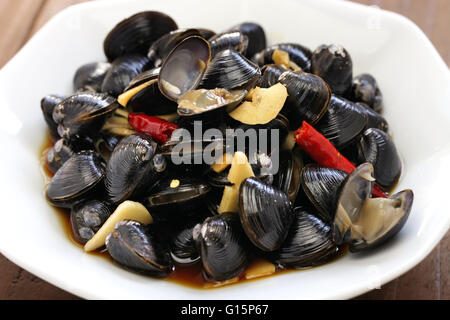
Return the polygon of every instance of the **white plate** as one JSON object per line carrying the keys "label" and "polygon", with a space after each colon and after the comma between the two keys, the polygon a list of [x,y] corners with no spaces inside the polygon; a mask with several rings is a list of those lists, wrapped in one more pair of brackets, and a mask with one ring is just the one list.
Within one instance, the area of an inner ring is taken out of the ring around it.
{"label": "white plate", "polygon": [[[442,238],[450,226],[448,195],[450,176],[450,81],[449,70],[425,35],[410,21],[396,14],[343,1],[317,0],[294,1],[278,0],[274,11],[274,1],[217,1],[98,1],[72,7],[58,14],[0,71],[0,113],[2,121],[0,128],[1,153],[0,162],[1,183],[0,192],[0,249],[7,258],[41,278],[80,297],[98,299],[341,299],[356,296],[396,278],[420,262]],[[219,31],[248,19],[263,24],[271,43],[293,41],[314,48],[323,43],[342,43],[352,55],[355,75],[364,72],[372,73],[378,80],[385,99],[385,116],[389,122],[406,168],[397,189],[412,188],[415,194],[414,206],[408,222],[394,241],[374,252],[362,255],[349,254],[335,262],[305,271],[288,273],[265,279],[214,290],[199,290],[130,273],[99,257],[86,254],[69,241],[60,219],[44,200],[44,184],[39,165],[38,153],[44,139],[45,126],[39,105],[40,98],[49,93],[70,94],[73,75],[77,67],[90,61],[103,60],[102,41],[109,30],[119,21],[139,11],[151,9],[162,11],[172,16],[181,27],[204,27]]]}

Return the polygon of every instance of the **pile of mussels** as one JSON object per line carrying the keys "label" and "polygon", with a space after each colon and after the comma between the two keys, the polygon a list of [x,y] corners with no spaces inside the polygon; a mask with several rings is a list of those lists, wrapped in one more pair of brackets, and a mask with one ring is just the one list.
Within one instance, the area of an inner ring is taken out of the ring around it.
{"label": "pile of mussels", "polygon": [[[262,259],[277,268],[302,268],[321,264],[333,258],[344,244],[353,252],[370,249],[392,238],[405,224],[413,202],[412,190],[405,190],[384,198],[371,197],[374,183],[387,193],[394,187],[401,173],[401,161],[389,133],[388,123],[381,115],[382,95],[374,77],[368,74],[353,77],[351,56],[340,44],[322,45],[313,51],[297,43],[284,43],[267,46],[265,32],[258,23],[242,23],[218,34],[205,28],[180,29],[171,17],[159,12],[149,11],[138,13],[117,24],[104,40],[104,51],[108,61],[85,64],[76,71],[73,81],[75,92],[72,96],[48,95],[41,100],[41,109],[55,144],[46,154],[46,166],[54,174],[46,189],[46,197],[52,205],[70,209],[70,219],[74,235],[87,251],[105,248],[118,264],[130,270],[154,276],[166,276],[178,266],[201,264],[206,281],[222,281],[240,276],[254,259]],[[225,134],[227,129],[259,129],[277,130],[276,141],[251,155],[247,147],[230,150],[223,139],[193,136],[191,140],[172,139],[178,129],[194,130],[196,121],[201,121],[203,131],[214,127]],[[318,165],[295,142],[294,131],[306,120],[357,167],[350,173]],[[175,131],[164,132],[168,139],[157,139],[129,124],[130,114],[155,116],[174,125]],[[173,159],[177,144],[184,143],[183,155],[194,158],[214,141],[226,150],[213,165],[201,162],[174,164]],[[271,167],[274,152],[279,154],[278,172],[263,170]]]}

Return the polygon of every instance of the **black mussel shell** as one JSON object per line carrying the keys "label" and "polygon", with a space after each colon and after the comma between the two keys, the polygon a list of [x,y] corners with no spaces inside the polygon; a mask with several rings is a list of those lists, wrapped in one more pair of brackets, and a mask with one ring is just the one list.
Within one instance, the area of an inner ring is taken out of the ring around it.
{"label": "black mussel shell", "polygon": [[169,251],[161,240],[156,237],[151,226],[145,226],[135,221],[125,220],[120,222],[115,226],[115,230],[106,237],[106,247],[109,253],[116,263],[129,270],[152,276],[161,277],[167,276],[172,270],[172,263]]}
{"label": "black mussel shell", "polygon": [[375,128],[383,131],[387,133],[389,132],[389,127],[388,123],[385,118],[378,113],[373,109],[368,106],[367,104],[359,102],[358,102],[354,104],[359,108],[362,113],[366,114],[368,120],[365,129],[371,128]]}
{"label": "black mussel shell", "polygon": [[201,37],[197,36],[192,36],[185,39],[176,46],[170,53],[164,61],[159,72],[158,84],[161,91],[169,100],[178,101],[179,97],[188,91],[196,89],[202,78],[208,66],[211,56],[211,50],[208,41]]}
{"label": "black mussel shell", "polygon": [[280,247],[286,237],[294,217],[294,210],[288,196],[282,191],[264,183],[255,178],[247,178],[241,184],[239,194],[239,214],[243,228],[247,236],[255,246],[264,251],[273,251]]}
{"label": "black mussel shell", "polygon": [[283,43],[270,46],[261,51],[255,55],[252,59],[253,61],[257,62],[259,66],[263,66],[267,64],[271,64],[274,63],[272,57],[275,50],[279,50],[287,52],[289,55],[290,60],[303,70],[305,72],[309,72],[311,67],[311,59],[312,53],[310,49],[303,46],[299,44],[291,43]]}
{"label": "black mussel shell", "polygon": [[289,71],[287,71],[280,75],[279,80],[286,88],[288,92],[288,97],[284,106],[282,112],[289,120],[291,124],[291,129],[296,130],[304,120],[311,124],[317,123],[325,113],[328,107],[331,96],[331,92],[329,87],[325,81],[319,77],[308,73],[300,73]]}
{"label": "black mussel shell", "polygon": [[110,95],[110,96],[117,97],[125,90],[132,80],[148,68],[149,61],[147,57],[141,55],[135,54],[130,55],[122,56],[113,61],[109,70],[106,74],[103,81],[101,91]]}
{"label": "black mussel shell", "polygon": [[134,134],[123,138],[117,145],[112,154],[107,164],[105,182],[106,190],[109,201],[113,203],[119,203],[127,199],[137,197],[142,194],[144,188],[148,189],[160,178],[160,174],[156,169],[157,166],[154,161],[157,145],[148,135],[142,134]]}
{"label": "black mussel shell", "polygon": [[[409,216],[412,207],[414,196],[413,191],[408,189],[398,192],[387,199],[381,198],[372,198],[366,199],[361,210],[360,219],[355,221],[352,234],[352,239],[349,247],[351,252],[357,252],[377,247],[383,244],[395,236],[404,226]],[[361,232],[356,232],[361,230]]]}
{"label": "black mussel shell", "polygon": [[[132,80],[123,94],[119,97],[118,101],[126,107],[129,112],[144,113],[148,115],[165,115],[175,113],[177,110],[177,103],[165,97],[160,91],[158,84],[158,79],[160,68],[153,68],[142,73]],[[122,98],[126,96],[126,101]]]}
{"label": "black mussel shell", "polygon": [[273,186],[274,186],[283,191],[287,194],[291,202],[294,203],[298,193],[301,183],[301,175],[303,164],[302,158],[300,153],[295,151],[282,151],[279,155],[279,167],[278,171],[274,176]]}
{"label": "black mussel shell", "polygon": [[368,74],[362,74],[353,78],[352,85],[351,93],[349,95],[350,99],[357,102],[361,102],[366,104],[376,112],[380,112],[382,109],[382,103],[383,97],[376,80],[372,75]]}
{"label": "black mussel shell", "polygon": [[212,37],[208,40],[210,44],[211,50],[211,57],[215,57],[217,53],[222,51],[228,49],[238,52],[243,55],[245,55],[248,45],[248,41],[249,41],[248,37],[239,31],[228,31],[228,32],[217,34]]}
{"label": "black mussel shell", "polygon": [[103,44],[105,54],[109,62],[113,61],[119,57],[130,54],[137,54],[146,55],[152,43],[164,35],[179,28],[173,19],[163,13],[154,11],[144,11],[136,14],[122,21],[111,30],[105,39]]}
{"label": "black mussel shell", "polygon": [[101,131],[100,134],[99,138],[95,141],[94,146],[94,147],[98,154],[100,154],[105,161],[106,162],[108,162],[112,153],[114,149],[123,137],[109,132],[107,131]]}
{"label": "black mussel shell", "polygon": [[149,210],[156,221],[178,221],[185,220],[193,214],[195,214],[196,210],[205,203],[205,199],[212,188],[203,180],[199,178],[189,177],[180,177],[171,175],[159,181],[158,185],[153,188],[149,195],[145,196],[143,203]]}
{"label": "black mussel shell", "polygon": [[245,53],[245,56],[250,59],[257,53],[263,50],[266,46],[266,37],[265,32],[261,25],[251,22],[245,22],[238,25],[232,27],[230,30],[235,30],[239,31],[245,35],[248,39],[248,44],[247,49]]}
{"label": "black mussel shell", "polygon": [[200,30],[196,29],[178,29],[166,34],[153,43],[149,50],[147,55],[149,59],[153,62],[155,67],[160,67],[164,60],[175,47],[181,42],[185,39],[191,36],[202,36]]}
{"label": "black mussel shell", "polygon": [[262,75],[260,81],[258,82],[258,86],[264,88],[268,88],[278,83],[279,78],[281,74],[289,70],[284,67],[285,66],[274,64],[269,64],[264,66],[261,70],[262,71]]}
{"label": "black mussel shell", "polygon": [[68,140],[72,140],[84,137],[93,137],[97,135],[103,125],[107,115],[113,112],[118,106],[114,98],[105,94],[83,92],[85,93],[78,93],[63,100],[54,108],[53,115],[53,119],[58,125],[58,132],[60,136]]}
{"label": "black mussel shell", "polygon": [[76,153],[74,150],[72,145],[65,139],[61,138],[56,142],[52,148],[48,151],[46,159],[46,165],[48,169],[54,173],[69,159]]}
{"label": "black mussel shell", "polygon": [[102,84],[105,77],[111,66],[111,64],[106,62],[94,62],[83,65],[77,69],[74,77],[73,82],[74,91],[81,92],[87,91],[94,92],[102,92]]}
{"label": "black mussel shell", "polygon": [[223,281],[240,275],[246,268],[248,261],[247,243],[237,214],[233,213],[223,213],[217,216],[207,218],[202,224],[194,227],[194,238],[199,248],[205,278],[210,281]]}
{"label": "black mussel shell", "polygon": [[372,193],[374,184],[373,171],[373,166],[369,163],[364,163],[360,165],[347,176],[341,184],[336,194],[335,211],[334,220],[332,225],[333,233],[333,241],[338,245],[350,242],[352,235],[352,227],[353,222],[358,220],[364,202]]}
{"label": "black mussel shell", "polygon": [[112,213],[111,209],[107,203],[97,200],[92,200],[85,202],[78,203],[71,209],[70,218],[71,226],[75,239],[79,242],[83,244],[90,240]]}
{"label": "black mussel shell", "polygon": [[300,207],[295,209],[295,216],[287,237],[280,248],[270,254],[271,260],[276,263],[284,267],[295,268],[305,268],[321,264],[331,259],[338,251],[338,247],[333,243],[331,235],[331,228],[324,222],[321,219]]}
{"label": "black mussel shell", "polygon": [[335,205],[337,198],[337,194],[340,186],[348,174],[340,170],[318,166],[313,164],[309,164],[302,169],[302,187],[308,198],[317,210],[320,218],[325,222],[330,223],[334,220],[335,210]]}
{"label": "black mussel shell", "polygon": [[209,89],[222,88],[229,90],[238,89],[250,90],[255,86],[261,75],[261,71],[257,65],[256,65],[239,53],[229,49],[217,53],[216,55],[209,65],[203,77],[203,79],[199,86],[201,88]]}
{"label": "black mussel shell", "polygon": [[352,85],[353,67],[352,60],[349,54],[342,45],[336,44],[332,44],[330,45],[320,45],[313,53],[312,58],[311,71],[325,80],[330,87],[333,93],[340,95],[346,95],[351,89]]}
{"label": "black mussel shell", "polygon": [[57,95],[47,95],[41,99],[41,108],[45,121],[50,132],[52,138],[56,140],[60,138],[57,128],[58,128],[58,124],[53,120],[53,112],[55,107],[66,98],[65,96]]}
{"label": "black mussel shell", "polygon": [[385,191],[389,191],[396,183],[401,175],[402,165],[396,146],[388,134],[378,129],[372,128],[368,128],[363,134],[357,146],[358,148],[358,159],[360,163],[364,162],[368,162],[372,164],[374,168],[374,175],[378,186],[379,186]]}
{"label": "black mussel shell", "polygon": [[205,89],[190,90],[180,97],[179,96],[177,114],[183,117],[198,117],[207,113],[211,113],[218,111],[230,112],[233,110],[243,101],[247,94],[247,90],[229,90],[218,88],[209,90]]}
{"label": "black mussel shell", "polygon": [[73,156],[65,162],[59,170],[54,175],[46,191],[46,196],[50,203],[56,206],[65,207],[70,207],[76,202],[96,195],[92,190],[97,186],[104,186],[100,183],[105,175],[105,168],[99,157],[92,151],[81,151]]}
{"label": "black mussel shell", "polygon": [[352,102],[344,98],[332,94],[330,99],[329,106],[327,110],[319,122],[314,127],[321,133],[339,150],[349,145],[362,133],[366,126],[368,121],[366,114],[363,110]]}

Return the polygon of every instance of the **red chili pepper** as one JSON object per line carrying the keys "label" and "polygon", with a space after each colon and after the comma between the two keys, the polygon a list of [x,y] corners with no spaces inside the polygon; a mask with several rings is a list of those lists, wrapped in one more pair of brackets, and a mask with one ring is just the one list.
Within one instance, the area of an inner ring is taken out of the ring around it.
{"label": "red chili pepper", "polygon": [[[334,147],[332,143],[309,124],[303,120],[302,126],[294,132],[295,142],[306,152],[308,153],[310,157],[320,165],[344,171],[348,173],[352,172],[356,168],[354,164],[347,159]],[[376,185],[374,185],[373,192],[373,197],[387,197],[385,193]]]}
{"label": "red chili pepper", "polygon": [[173,131],[179,128],[176,124],[167,121],[162,119],[155,116],[149,116],[144,114],[134,113],[130,113],[128,117],[129,124],[138,132],[145,133],[151,135],[153,139],[159,143],[163,143],[167,141],[170,137]]}

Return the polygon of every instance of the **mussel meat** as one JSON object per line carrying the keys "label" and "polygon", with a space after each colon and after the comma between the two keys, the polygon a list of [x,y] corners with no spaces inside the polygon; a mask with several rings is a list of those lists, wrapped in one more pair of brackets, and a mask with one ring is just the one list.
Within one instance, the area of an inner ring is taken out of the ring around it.
{"label": "mussel meat", "polygon": [[274,45],[268,47],[256,54],[251,60],[254,61],[261,67],[265,65],[274,63],[273,56],[274,52],[278,50],[283,51],[288,53],[290,61],[292,62],[304,72],[309,72],[311,67],[311,61],[312,53],[310,49],[306,47],[299,44],[291,43],[283,43]]}

